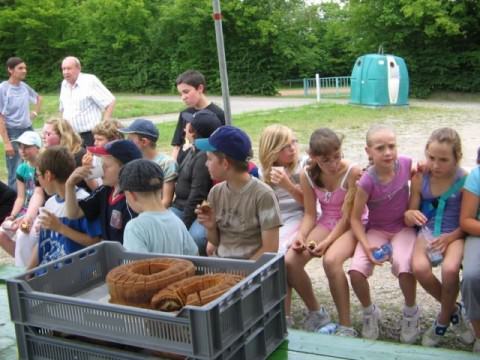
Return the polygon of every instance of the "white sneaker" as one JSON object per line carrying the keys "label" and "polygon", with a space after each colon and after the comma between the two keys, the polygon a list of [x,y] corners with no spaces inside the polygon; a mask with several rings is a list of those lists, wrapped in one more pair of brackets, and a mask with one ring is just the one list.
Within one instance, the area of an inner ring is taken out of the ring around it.
{"label": "white sneaker", "polygon": [[438,327],[436,321],[434,321],[434,322],[430,328],[423,334],[422,341],[422,345],[425,346],[430,347],[434,347],[438,345],[444,338],[445,333],[447,329],[447,327]]}
{"label": "white sneaker", "polygon": [[323,306],[317,311],[311,311],[308,313],[304,322],[304,330],[309,331],[313,332],[317,330],[330,322],[330,317],[326,310],[325,310]]}
{"label": "white sneaker", "polygon": [[461,342],[466,345],[470,345],[475,341],[475,337],[472,330],[470,322],[466,319],[464,311],[464,307],[459,303],[457,303],[457,311],[451,316],[450,320],[452,325],[451,327],[453,331]]}
{"label": "white sneaker", "polygon": [[480,353],[480,339],[476,339],[473,347],[473,352],[476,353]]}
{"label": "white sneaker", "polygon": [[410,317],[403,314],[403,317],[401,321],[401,325],[400,342],[408,344],[412,344],[416,341],[420,333],[419,326],[420,310],[421,309],[417,308],[417,312],[412,316]]}
{"label": "white sneaker", "polygon": [[358,334],[356,330],[352,327],[348,327],[340,325],[337,329],[335,333],[336,336],[349,337],[358,337]]}
{"label": "white sneaker", "polygon": [[362,329],[361,333],[363,338],[375,340],[379,337],[379,322],[381,318],[381,312],[378,307],[374,305],[374,309],[372,313],[367,315],[365,313],[363,316],[363,322]]}

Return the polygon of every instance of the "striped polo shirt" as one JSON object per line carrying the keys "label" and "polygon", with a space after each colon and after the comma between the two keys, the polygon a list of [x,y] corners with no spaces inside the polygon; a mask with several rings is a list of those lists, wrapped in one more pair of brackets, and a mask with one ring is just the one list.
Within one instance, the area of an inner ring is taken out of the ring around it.
{"label": "striped polo shirt", "polygon": [[60,110],[63,114],[63,118],[67,120],[72,126],[75,131],[80,133],[90,131],[102,120],[102,113],[106,107],[112,103],[115,99],[111,92],[106,88],[96,76],[91,74],[80,73],[75,84],[72,85],[65,80],[62,81],[60,96]]}

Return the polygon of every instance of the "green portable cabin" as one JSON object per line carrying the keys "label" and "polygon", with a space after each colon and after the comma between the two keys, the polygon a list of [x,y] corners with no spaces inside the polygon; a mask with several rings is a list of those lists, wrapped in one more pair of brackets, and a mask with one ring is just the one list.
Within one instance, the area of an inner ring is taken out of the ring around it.
{"label": "green portable cabin", "polygon": [[393,55],[375,54],[368,54],[358,58],[354,64],[351,76],[351,103],[356,104],[372,106],[408,105],[409,80],[407,68],[405,62],[402,58]]}

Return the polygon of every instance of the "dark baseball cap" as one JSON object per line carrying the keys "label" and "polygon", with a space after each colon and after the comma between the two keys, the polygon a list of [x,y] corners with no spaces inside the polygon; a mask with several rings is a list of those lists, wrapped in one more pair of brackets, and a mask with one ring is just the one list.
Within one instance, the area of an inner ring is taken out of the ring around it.
{"label": "dark baseball cap", "polygon": [[133,121],[129,126],[125,128],[119,129],[120,132],[127,134],[139,134],[150,138],[155,141],[159,138],[159,132],[153,122],[146,119],[140,118]]}
{"label": "dark baseball cap", "polygon": [[247,134],[242,130],[233,126],[226,125],[220,127],[212,133],[208,139],[199,139],[195,140],[195,145],[199,150],[214,152],[221,152],[234,159],[240,161],[247,161],[251,153],[251,141]]}
{"label": "dark baseball cap", "polygon": [[87,150],[92,153],[98,155],[110,155],[119,160],[122,164],[126,164],[131,161],[136,159],[140,159],[143,157],[141,152],[137,146],[133,142],[129,140],[115,140],[104,145],[100,147],[87,147]]}
{"label": "dark baseball cap", "polygon": [[193,129],[195,130],[197,138],[207,138],[218,128],[223,125],[216,114],[209,110],[205,109],[197,112],[193,114],[193,117],[190,123]]}
{"label": "dark baseball cap", "polygon": [[164,174],[160,166],[155,161],[144,159],[136,159],[123,166],[119,174],[119,186],[122,191],[143,192],[152,192],[161,189],[163,185]]}

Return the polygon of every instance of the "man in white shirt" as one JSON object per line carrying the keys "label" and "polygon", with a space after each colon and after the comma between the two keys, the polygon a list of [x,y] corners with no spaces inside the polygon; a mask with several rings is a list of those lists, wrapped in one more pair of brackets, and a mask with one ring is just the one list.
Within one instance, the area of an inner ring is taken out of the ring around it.
{"label": "man in white shirt", "polygon": [[76,57],[68,56],[62,62],[62,72],[64,79],[61,84],[60,101],[60,111],[63,115],[63,118],[68,121],[76,132],[79,133],[83,140],[84,146],[92,146],[94,142],[93,136],[91,131],[102,119],[106,120],[110,118],[115,104],[115,98],[112,94],[101,82],[95,75],[91,74],[82,73],[80,61]]}

